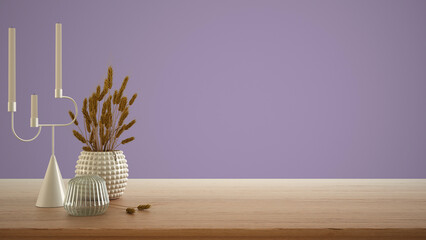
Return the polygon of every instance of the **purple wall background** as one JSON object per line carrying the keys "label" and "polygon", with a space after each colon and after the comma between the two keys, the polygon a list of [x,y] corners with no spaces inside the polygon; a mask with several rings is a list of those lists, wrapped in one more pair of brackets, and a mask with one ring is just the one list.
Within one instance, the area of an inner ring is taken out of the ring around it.
{"label": "purple wall background", "polygon": [[[126,75],[130,75],[129,88],[141,94],[130,116],[139,120],[133,131],[137,141],[123,148],[128,159],[132,178],[426,178],[426,1],[261,1],[239,0],[223,1],[8,1],[0,0],[0,93],[1,178],[43,178],[50,155],[50,128],[45,128],[36,142],[24,143],[14,138],[10,129],[10,115],[7,111],[7,28],[13,25],[17,30],[17,99],[16,130],[23,137],[32,137],[37,130],[29,128],[30,93],[39,94],[39,116],[42,123],[68,121],[67,110],[73,106],[65,100],[54,100],[54,23],[63,22],[63,79],[64,93],[77,99],[79,103],[105,78],[108,64],[115,68],[115,85]],[[81,146],[73,137],[69,128],[57,128],[56,154],[64,177],[73,177],[75,163]]]}

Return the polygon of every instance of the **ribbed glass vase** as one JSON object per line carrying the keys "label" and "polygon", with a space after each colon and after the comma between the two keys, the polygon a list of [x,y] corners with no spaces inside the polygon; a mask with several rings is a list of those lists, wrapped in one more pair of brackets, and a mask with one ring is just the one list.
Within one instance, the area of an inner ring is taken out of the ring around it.
{"label": "ribbed glass vase", "polygon": [[72,179],[68,183],[68,190],[65,197],[64,207],[67,212],[71,215],[76,216],[91,216],[100,215],[106,212],[109,205],[109,200],[108,193],[105,180],[97,175],[87,175],[83,176],[78,176]]}

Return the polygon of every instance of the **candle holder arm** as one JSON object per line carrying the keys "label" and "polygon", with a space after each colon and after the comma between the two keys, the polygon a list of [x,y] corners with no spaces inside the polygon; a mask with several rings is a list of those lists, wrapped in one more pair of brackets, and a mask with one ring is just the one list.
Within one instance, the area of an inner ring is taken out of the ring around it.
{"label": "candle holder arm", "polygon": [[42,127],[43,126],[39,126],[39,129],[37,133],[33,138],[29,139],[24,139],[19,137],[16,133],[14,127],[14,113],[12,110],[11,115],[11,125],[12,131],[16,138],[17,138],[21,141],[25,142],[29,142],[35,140],[39,135],[41,131]]}
{"label": "candle holder arm", "polygon": [[53,126],[51,127],[60,126],[67,126],[72,124],[76,121],[78,114],[78,109],[77,104],[73,98],[67,96],[63,96],[60,98],[65,98],[71,100],[73,102],[75,109],[74,118],[71,122],[64,124],[39,124],[39,126]]}

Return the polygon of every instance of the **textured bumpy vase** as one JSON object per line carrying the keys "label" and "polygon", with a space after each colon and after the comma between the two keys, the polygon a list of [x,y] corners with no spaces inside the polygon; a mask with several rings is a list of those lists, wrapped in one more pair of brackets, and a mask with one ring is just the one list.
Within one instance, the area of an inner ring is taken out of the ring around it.
{"label": "textured bumpy vase", "polygon": [[76,176],[89,175],[98,175],[103,178],[106,182],[109,198],[110,200],[119,198],[122,196],[127,185],[128,175],[128,168],[127,161],[122,151],[100,152],[94,152],[82,151],[77,162],[75,172]]}
{"label": "textured bumpy vase", "polygon": [[78,176],[72,179],[68,183],[68,190],[65,197],[64,206],[65,210],[71,215],[76,216],[91,216],[100,215],[105,213],[109,205],[109,199],[105,180],[97,175],[86,175],[84,176]]}

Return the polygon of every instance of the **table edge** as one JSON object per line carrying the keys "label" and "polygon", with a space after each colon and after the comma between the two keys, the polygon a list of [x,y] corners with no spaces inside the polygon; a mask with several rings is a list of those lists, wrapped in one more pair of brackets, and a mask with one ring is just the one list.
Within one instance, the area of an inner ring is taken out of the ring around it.
{"label": "table edge", "polygon": [[426,228],[275,228],[249,229],[239,228],[227,229],[221,228],[179,229],[117,229],[89,228],[85,229],[81,228],[53,229],[43,228],[0,228],[0,236],[7,237],[62,237],[75,237],[81,239],[87,239],[103,237],[130,237],[165,238],[175,237],[196,238],[202,237],[205,238],[216,238],[220,237],[233,238],[237,239],[246,237],[255,238],[276,237],[281,238],[288,237],[309,238],[313,237],[321,239],[354,237],[360,238],[377,237],[383,237],[395,239],[426,238]]}

